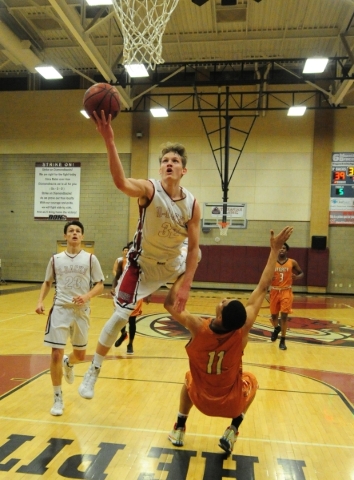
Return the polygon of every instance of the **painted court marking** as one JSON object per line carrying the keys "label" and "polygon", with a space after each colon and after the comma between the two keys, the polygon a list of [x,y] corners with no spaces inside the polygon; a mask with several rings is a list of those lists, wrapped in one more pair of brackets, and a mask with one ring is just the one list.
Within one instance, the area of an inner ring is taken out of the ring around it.
{"label": "painted court marking", "polygon": [[[334,448],[354,450],[354,445],[346,445],[326,444],[307,442],[288,441],[280,440],[262,439],[243,437],[240,434],[239,438],[250,442],[254,442],[284,444],[305,446]],[[133,431],[137,433],[159,433],[168,435],[169,431],[150,429],[142,429],[129,427],[107,426],[96,424],[92,424],[65,422],[60,421],[60,425],[63,425],[73,427],[78,427],[124,431]],[[22,422],[40,424],[45,424],[58,425],[57,421],[41,420],[35,419],[35,420],[12,417],[4,417],[0,416],[0,420]],[[190,431],[187,434],[199,437],[220,439],[220,435],[202,434],[197,434]]]}

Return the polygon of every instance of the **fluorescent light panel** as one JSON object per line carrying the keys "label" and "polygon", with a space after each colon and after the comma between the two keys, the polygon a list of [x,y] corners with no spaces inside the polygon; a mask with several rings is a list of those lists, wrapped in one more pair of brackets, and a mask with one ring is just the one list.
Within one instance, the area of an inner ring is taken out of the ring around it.
{"label": "fluorescent light panel", "polygon": [[125,68],[128,73],[130,77],[134,78],[141,77],[147,77],[149,76],[148,72],[146,68],[143,64],[132,64],[128,65],[125,65]]}
{"label": "fluorescent light panel", "polygon": [[113,4],[113,0],[86,0],[86,1],[89,6],[98,6],[111,5]]}
{"label": "fluorescent light panel", "polygon": [[287,116],[303,116],[306,110],[306,106],[293,106],[289,108]]}
{"label": "fluorescent light panel", "polygon": [[168,113],[166,109],[164,108],[150,108],[150,110],[151,114],[155,117],[168,117]]}
{"label": "fluorescent light panel", "polygon": [[51,66],[41,66],[39,67],[35,67],[35,70],[46,79],[61,79],[63,78],[61,74],[53,67]]}
{"label": "fluorescent light panel", "polygon": [[303,71],[303,73],[322,73],[325,69],[327,65],[328,61],[328,58],[320,58],[316,57],[318,58],[310,58],[306,60],[305,65]]}

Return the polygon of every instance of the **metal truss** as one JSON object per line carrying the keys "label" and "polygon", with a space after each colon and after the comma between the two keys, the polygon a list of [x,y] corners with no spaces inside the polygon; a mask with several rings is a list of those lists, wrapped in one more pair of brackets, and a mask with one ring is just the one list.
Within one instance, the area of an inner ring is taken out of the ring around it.
{"label": "metal truss", "polygon": [[156,84],[167,87],[175,86],[218,86],[255,85],[266,82],[270,85],[280,85],[311,82],[315,83],[319,81],[324,82],[343,81],[351,78],[350,70],[351,64],[349,57],[330,57],[325,72],[318,74],[302,74],[306,58],[236,60],[205,62],[186,62],[158,64],[147,78],[130,78],[126,73],[123,65],[117,65],[117,76],[122,84],[132,87],[141,85]]}
{"label": "metal truss", "polygon": [[[129,111],[147,111],[154,106],[164,107],[170,112],[204,111],[215,112],[225,108],[226,95],[229,97],[229,110],[241,112],[259,112],[271,110],[286,110],[291,106],[303,105],[310,109],[346,108],[341,105],[345,94],[354,82],[352,67],[349,57],[330,58],[325,72],[321,74],[303,74],[302,72],[306,59],[269,59],[234,61],[177,63],[157,65],[155,70],[146,78],[131,78],[127,75],[123,66],[121,66],[121,73],[117,75],[118,83],[124,87],[129,87],[132,92],[137,90],[141,93],[131,97],[132,106]],[[230,88],[230,93],[226,94],[226,88]],[[159,88],[158,93],[154,93],[155,88]]]}
{"label": "metal truss", "polygon": [[209,112],[218,115],[220,111],[225,111],[227,104],[228,112],[247,113],[259,114],[266,111],[288,110],[292,106],[306,106],[308,110],[331,109],[342,109],[347,107],[340,105],[336,106],[331,103],[328,95],[321,90],[314,89],[294,90],[254,91],[239,91],[231,89],[226,89],[218,88],[215,92],[205,91],[205,92],[194,89],[186,93],[146,93],[137,98],[131,111],[140,112],[147,112],[153,107],[164,107],[169,113],[178,112]]}

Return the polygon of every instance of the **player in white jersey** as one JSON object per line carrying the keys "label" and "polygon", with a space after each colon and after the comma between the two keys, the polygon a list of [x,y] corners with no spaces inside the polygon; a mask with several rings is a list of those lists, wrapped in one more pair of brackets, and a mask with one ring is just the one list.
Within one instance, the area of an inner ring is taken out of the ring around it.
{"label": "player in white jersey", "polygon": [[[74,380],[73,364],[84,361],[88,338],[90,308],[89,306],[91,298],[102,293],[104,286],[104,277],[97,257],[81,249],[81,242],[83,238],[84,228],[81,222],[73,220],[66,223],[64,227],[64,237],[68,243],[65,251],[52,256],[48,264],[44,281],[42,285],[35,313],[45,314],[44,300],[49,292],[54,281],[55,283],[55,292],[52,306],[48,317],[43,344],[52,348],[50,367],[51,378],[54,392],[54,404],[50,412],[53,415],[62,415],[64,408],[61,385],[63,373],[67,382],[71,384]],[[63,354],[68,337],[70,337],[73,349],[69,356]]]}
{"label": "player in white jersey", "polygon": [[186,164],[187,158],[184,146],[180,144],[167,144],[162,150],[160,158],[160,180],[126,178],[114,141],[114,134],[111,125],[111,118],[106,119],[103,110],[100,117],[94,112],[97,129],[104,139],[107,150],[109,166],[113,180],[118,189],[127,195],[138,199],[139,213],[139,220],[133,243],[128,255],[128,263],[116,287],[115,304],[115,311],[103,328],[100,335],[93,360],[78,391],[82,397],[90,399],[94,394],[94,388],[103,360],[114,343],[121,329],[126,323],[138,300],[149,295],[167,283],[174,283],[184,272],[184,279],[176,295],[175,307],[180,313],[184,309],[200,256],[199,246],[200,208],[196,200],[190,192],[180,186],[181,179],[187,173]]}

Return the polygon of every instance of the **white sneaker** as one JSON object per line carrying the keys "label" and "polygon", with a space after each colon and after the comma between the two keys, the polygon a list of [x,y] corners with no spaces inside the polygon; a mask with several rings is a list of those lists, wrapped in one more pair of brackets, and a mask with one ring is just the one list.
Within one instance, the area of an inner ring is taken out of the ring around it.
{"label": "white sneaker", "polygon": [[93,366],[92,362],[87,372],[85,373],[84,378],[78,390],[80,395],[84,398],[88,399],[92,399],[94,395],[94,387],[98,377],[101,368]]}
{"label": "white sneaker", "polygon": [[68,357],[69,356],[65,355],[63,357],[63,375],[67,383],[72,384],[74,381],[75,376],[74,373],[74,368],[73,366],[69,367],[68,364]]}
{"label": "white sneaker", "polygon": [[179,447],[184,445],[184,438],[186,429],[185,427],[177,428],[177,423],[175,423],[173,430],[169,433],[168,438],[171,442],[174,445]]}
{"label": "white sneaker", "polygon": [[222,448],[226,453],[230,455],[232,452],[239,433],[233,426],[229,426],[225,431],[222,437],[220,438],[219,443],[220,448]]}
{"label": "white sneaker", "polygon": [[54,402],[53,406],[50,411],[51,415],[56,416],[60,416],[63,414],[64,406],[63,400],[61,394],[55,394],[54,397]]}

